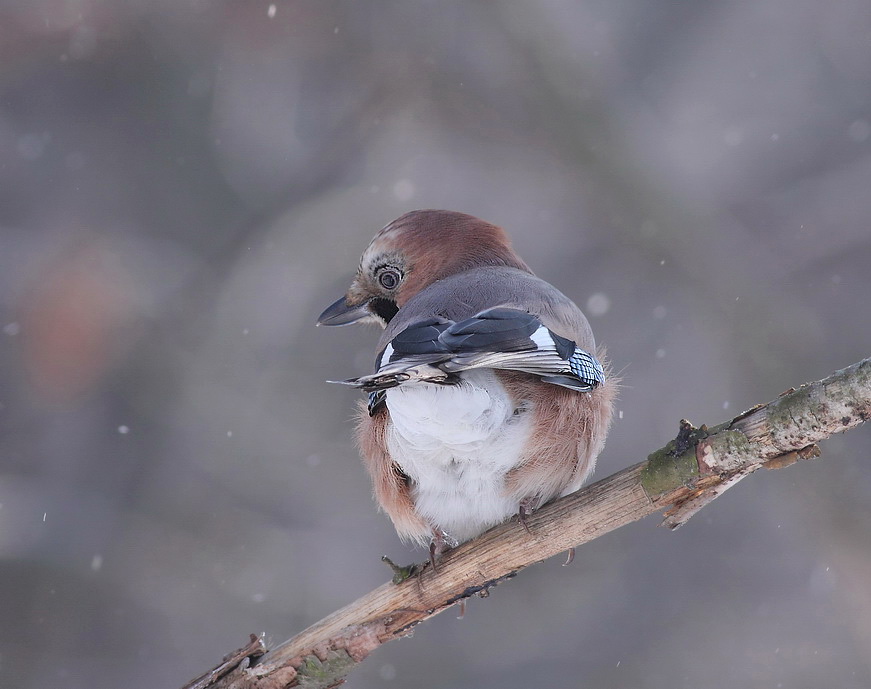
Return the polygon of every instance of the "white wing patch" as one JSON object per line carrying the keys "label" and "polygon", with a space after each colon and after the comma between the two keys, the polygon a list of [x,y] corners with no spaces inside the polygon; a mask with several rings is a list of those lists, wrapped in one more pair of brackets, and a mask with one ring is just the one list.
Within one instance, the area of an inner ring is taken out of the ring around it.
{"label": "white wing patch", "polygon": [[385,364],[389,362],[392,355],[394,351],[394,349],[391,343],[388,343],[383,352],[377,364],[377,369],[380,371]]}

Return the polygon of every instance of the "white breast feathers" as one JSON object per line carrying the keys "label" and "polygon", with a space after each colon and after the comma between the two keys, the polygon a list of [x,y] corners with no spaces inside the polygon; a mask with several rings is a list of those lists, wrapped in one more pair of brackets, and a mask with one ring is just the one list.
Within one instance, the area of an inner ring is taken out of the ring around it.
{"label": "white breast feathers", "polygon": [[412,494],[418,514],[431,524],[461,542],[469,539],[518,512],[518,504],[504,496],[504,481],[506,473],[518,465],[529,434],[532,415],[527,407],[518,410],[493,370],[482,369],[464,372],[458,385],[416,383],[388,389],[386,398],[391,420],[388,432],[388,448],[392,457],[412,481]]}

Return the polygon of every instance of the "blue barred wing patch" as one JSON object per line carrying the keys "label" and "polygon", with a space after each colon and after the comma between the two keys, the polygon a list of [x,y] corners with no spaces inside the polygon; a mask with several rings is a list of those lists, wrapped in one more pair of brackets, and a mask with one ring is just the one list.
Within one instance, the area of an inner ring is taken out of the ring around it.
{"label": "blue barred wing patch", "polygon": [[368,398],[367,409],[370,417],[375,415],[379,409],[386,401],[386,390],[380,389],[368,393]]}
{"label": "blue barred wing patch", "polygon": [[576,349],[573,354],[568,360],[569,367],[572,373],[581,381],[590,385],[591,389],[605,382],[605,376],[603,368],[601,364],[594,356],[580,349]]}

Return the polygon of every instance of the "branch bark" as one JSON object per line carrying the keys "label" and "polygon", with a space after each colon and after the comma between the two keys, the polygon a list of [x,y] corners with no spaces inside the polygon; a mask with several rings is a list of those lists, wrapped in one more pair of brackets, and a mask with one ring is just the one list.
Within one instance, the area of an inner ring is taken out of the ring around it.
{"label": "branch bark", "polygon": [[816,442],[855,427],[871,418],[871,357],[839,371],[828,378],[787,391],[768,404],[759,405],[718,426],[696,428],[683,419],[677,437],[643,461],[547,505],[526,519],[527,530],[511,520],[443,555],[436,572],[428,564],[420,566],[410,577],[383,585],[267,652],[258,639],[239,651],[184,688],[248,689],[327,688],[339,685],[354,666],[382,644],[409,634],[417,624],[472,596],[486,597],[491,587],[516,575],[521,569],[586,542],[657,511],[665,511],[664,526],[676,528],[740,480],[762,467],[775,470],[820,454]]}

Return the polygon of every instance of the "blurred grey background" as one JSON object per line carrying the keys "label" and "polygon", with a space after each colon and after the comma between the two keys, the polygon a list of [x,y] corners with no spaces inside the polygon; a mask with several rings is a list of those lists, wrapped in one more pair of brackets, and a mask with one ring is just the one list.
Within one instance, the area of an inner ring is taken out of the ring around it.
{"label": "blurred grey background", "polygon": [[[819,2],[545,1],[341,2],[27,0],[0,4],[0,686],[21,688],[175,688],[206,669],[255,631],[277,643],[388,579],[380,554],[405,562],[425,557],[399,543],[387,519],[377,513],[350,435],[356,393],[323,382],[369,371],[376,331],[314,328],[316,314],[344,291],[360,253],[376,230],[408,209],[434,207],[469,212],[506,227],[527,263],[584,307],[625,382],[617,419],[596,474],[600,478],[641,459],[675,435],[680,417],[713,424],[871,354],[871,10],[866,0]],[[674,534],[647,519],[583,547],[570,568],[548,560],[470,604],[464,621],[446,613],[373,655],[350,679],[353,687],[867,688],[871,683],[871,433],[859,429],[825,443],[821,460],[746,480]]]}

